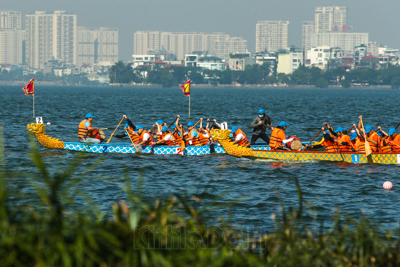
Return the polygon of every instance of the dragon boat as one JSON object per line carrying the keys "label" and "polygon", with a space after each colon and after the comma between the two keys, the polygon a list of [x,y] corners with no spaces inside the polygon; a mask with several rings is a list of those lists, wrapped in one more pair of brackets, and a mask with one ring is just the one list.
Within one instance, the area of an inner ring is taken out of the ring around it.
{"label": "dragon boat", "polygon": [[290,151],[262,150],[252,149],[234,144],[229,138],[230,130],[212,130],[211,133],[212,137],[219,142],[226,152],[231,156],[265,160],[269,160],[301,162],[326,161],[331,162],[361,163],[392,164],[400,164],[400,152],[380,153],[374,152],[370,155],[367,156],[364,152],[345,152],[333,153],[322,151]]}
{"label": "dragon boat", "polygon": [[[110,153],[133,154],[137,153],[134,147],[131,143],[109,143],[95,144],[76,142],[64,142],[45,134],[46,125],[42,124],[32,123],[27,125],[27,128],[30,133],[34,134],[39,143],[44,147],[50,149],[58,149],[94,153]],[[141,153],[145,154],[168,155],[178,155],[195,156],[215,154],[222,154],[226,153],[223,147],[218,145],[214,145],[213,154],[210,145],[202,146],[186,146],[182,152],[181,146],[173,146],[157,145],[155,146],[142,146],[142,150]],[[270,150],[270,146],[266,145],[255,145],[251,148],[259,151]]]}

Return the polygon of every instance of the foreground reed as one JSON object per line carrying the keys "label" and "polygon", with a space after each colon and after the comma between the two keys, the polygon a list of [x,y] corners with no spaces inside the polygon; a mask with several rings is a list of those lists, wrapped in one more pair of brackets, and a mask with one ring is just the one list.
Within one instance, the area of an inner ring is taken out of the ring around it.
{"label": "foreground reed", "polygon": [[284,266],[399,266],[399,241],[393,233],[374,227],[366,218],[356,221],[348,217],[343,218],[340,213],[334,214],[332,226],[327,230],[322,226],[314,228],[307,225],[315,225],[303,221],[304,212],[314,211],[306,207],[302,199],[300,186],[296,180],[298,192],[299,206],[287,209],[281,199],[281,212],[274,217],[276,230],[260,237],[248,236],[238,229],[229,225],[221,217],[221,225],[210,227],[206,222],[210,212],[225,207],[217,203],[221,196],[208,203],[204,203],[194,196],[176,195],[149,203],[142,199],[143,173],[133,188],[126,173],[125,186],[126,199],[115,203],[109,213],[103,214],[98,207],[79,187],[81,181],[99,162],[95,163],[82,172],[76,173],[82,160],[79,155],[63,170],[54,174],[50,174],[34,141],[31,139],[31,157],[37,168],[36,175],[32,174],[31,183],[35,191],[34,195],[22,196],[10,189],[10,177],[17,175],[6,168],[4,153],[3,139],[0,135],[0,266],[184,266],[188,265],[205,266]]}

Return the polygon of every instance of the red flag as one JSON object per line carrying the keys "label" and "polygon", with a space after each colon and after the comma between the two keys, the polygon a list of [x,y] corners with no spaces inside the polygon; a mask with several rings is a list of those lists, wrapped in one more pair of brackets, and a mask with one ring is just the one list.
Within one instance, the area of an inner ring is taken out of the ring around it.
{"label": "red flag", "polygon": [[186,83],[181,86],[182,90],[182,91],[184,94],[184,96],[190,96],[190,78]]}
{"label": "red flag", "polygon": [[27,83],[29,84],[27,84],[22,88],[26,96],[27,95],[34,95],[34,78],[33,78]]}

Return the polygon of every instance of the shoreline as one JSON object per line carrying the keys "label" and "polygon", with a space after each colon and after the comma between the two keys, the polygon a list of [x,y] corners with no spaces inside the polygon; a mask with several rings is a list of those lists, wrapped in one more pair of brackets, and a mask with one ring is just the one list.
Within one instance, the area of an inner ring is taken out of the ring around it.
{"label": "shoreline", "polygon": [[[313,89],[317,90],[332,89],[338,89],[342,90],[351,89],[390,89],[397,90],[389,85],[358,86],[352,86],[348,88],[344,88],[340,86],[334,85],[330,85],[326,88],[318,88],[313,85],[273,85],[266,85],[262,84],[256,85],[242,85],[238,86],[232,85],[221,85],[195,84],[190,85],[194,88],[202,88],[225,89]],[[69,86],[76,87],[119,87],[142,88],[162,88],[162,86],[157,84],[101,84],[93,85],[71,84],[61,84],[56,82],[42,81],[35,81],[35,85],[40,86],[46,86],[65,87]],[[0,86],[24,86],[28,81],[0,81]]]}

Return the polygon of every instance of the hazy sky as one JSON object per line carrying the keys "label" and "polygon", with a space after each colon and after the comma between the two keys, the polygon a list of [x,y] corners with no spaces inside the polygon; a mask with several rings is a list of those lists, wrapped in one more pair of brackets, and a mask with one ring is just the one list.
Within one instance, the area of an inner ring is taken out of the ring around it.
{"label": "hazy sky", "polygon": [[215,32],[225,32],[234,37],[244,37],[248,42],[248,50],[254,52],[255,48],[255,26],[258,20],[289,20],[289,45],[301,46],[301,25],[302,21],[314,20],[314,9],[318,6],[347,6],[347,17],[348,25],[353,25],[353,32],[370,32],[369,41],[376,41],[394,48],[400,48],[399,20],[400,0],[297,0],[209,0],[148,0],[142,1],[126,0],[23,0],[7,1],[3,0],[0,8],[22,11],[23,17],[26,13],[34,11],[45,11],[64,10],[73,12],[78,15],[78,26],[97,27],[119,27],[119,57],[124,61],[130,60],[133,52],[133,32],[140,30]]}

